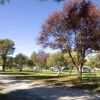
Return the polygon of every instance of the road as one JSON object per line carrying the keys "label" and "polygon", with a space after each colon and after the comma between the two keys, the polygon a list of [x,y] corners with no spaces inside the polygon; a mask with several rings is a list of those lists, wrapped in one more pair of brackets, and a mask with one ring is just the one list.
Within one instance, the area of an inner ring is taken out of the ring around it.
{"label": "road", "polygon": [[69,87],[63,88],[65,87],[57,87],[49,86],[45,84],[42,84],[36,81],[27,80],[23,79],[15,78],[14,76],[0,75],[0,100],[15,100],[13,99],[20,100],[100,100],[100,93],[95,92],[91,92],[87,91],[74,88]]}

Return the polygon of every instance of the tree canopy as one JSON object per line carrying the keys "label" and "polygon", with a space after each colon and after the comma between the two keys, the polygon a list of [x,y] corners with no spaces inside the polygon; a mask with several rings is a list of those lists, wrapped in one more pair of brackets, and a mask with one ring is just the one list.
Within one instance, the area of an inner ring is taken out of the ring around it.
{"label": "tree canopy", "polygon": [[47,63],[46,65],[47,62],[48,54],[41,50],[42,51],[39,51],[36,55],[36,65],[37,65],[41,67],[46,67]]}
{"label": "tree canopy", "polygon": [[23,65],[27,64],[28,58],[27,56],[21,53],[19,53],[19,55],[18,53],[14,59],[14,62],[17,66],[18,64],[18,68],[20,69],[21,72],[23,68]]}
{"label": "tree canopy", "polygon": [[53,66],[60,67],[68,65],[67,60],[67,58],[65,62],[65,58],[63,54],[61,53],[63,52],[57,52],[55,53],[51,54],[53,53],[51,53],[48,58],[47,61],[47,65],[51,67]]}
{"label": "tree canopy", "polygon": [[89,57],[88,58],[88,59],[86,63],[86,65],[90,66],[91,67],[95,67],[100,68],[100,53],[97,53]]}
{"label": "tree canopy", "polygon": [[13,41],[8,39],[0,39],[0,56],[2,57],[3,63],[2,62],[3,71],[5,71],[5,67],[7,55],[10,55],[14,53],[15,47],[14,48],[15,45]]}

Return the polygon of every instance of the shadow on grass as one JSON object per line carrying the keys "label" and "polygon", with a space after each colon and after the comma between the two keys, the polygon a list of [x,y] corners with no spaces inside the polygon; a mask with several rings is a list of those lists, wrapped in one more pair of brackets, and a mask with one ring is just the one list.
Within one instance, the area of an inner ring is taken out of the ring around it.
{"label": "shadow on grass", "polygon": [[52,79],[64,77],[66,76],[52,76],[44,75],[40,76],[42,75],[38,75],[36,76],[21,76],[23,77],[19,76],[17,77],[20,78],[21,78],[33,80],[43,80],[48,79]]}
{"label": "shadow on grass", "polygon": [[98,87],[100,87],[100,85],[98,84],[80,84],[82,85],[78,85],[71,87],[74,88],[85,90],[94,91],[100,92],[100,88],[98,91]]}
{"label": "shadow on grass", "polygon": [[60,80],[54,79],[56,80],[52,79],[54,80],[45,80],[45,83],[56,86],[61,86],[59,87],[66,86],[64,87],[71,86],[73,88],[77,88],[85,90],[93,91],[97,91],[100,92],[100,81],[98,80],[90,80],[84,79],[81,81],[80,79],[76,78],[68,80],[67,79],[65,80]]}
{"label": "shadow on grass", "polygon": [[24,76],[26,77],[22,76],[24,77],[19,77],[21,78],[33,80],[43,80],[44,82],[45,83],[49,85],[58,86],[62,87],[60,86],[70,86],[71,85],[73,87],[82,89],[86,90],[95,91],[93,90],[98,91],[100,91],[100,79],[99,81],[100,78],[96,79],[96,77],[94,81],[94,78],[86,78],[81,81],[81,80],[76,77],[77,78],[74,78],[70,79],[72,78],[67,79],[67,77],[63,76]]}
{"label": "shadow on grass", "polygon": [[0,72],[0,75],[31,75],[31,73],[19,72]]}

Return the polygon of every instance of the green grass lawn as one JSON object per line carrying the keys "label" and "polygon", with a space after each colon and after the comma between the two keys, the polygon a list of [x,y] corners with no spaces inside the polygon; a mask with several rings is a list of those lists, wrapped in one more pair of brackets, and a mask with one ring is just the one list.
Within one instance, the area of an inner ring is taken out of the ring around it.
{"label": "green grass lawn", "polygon": [[49,85],[58,86],[70,86],[74,88],[78,88],[87,90],[96,91],[100,91],[100,73],[83,73],[82,77],[83,79],[81,82],[78,78],[78,76],[77,72],[73,71],[71,75],[70,76],[70,72],[61,72],[59,77],[58,75],[57,77],[57,72],[53,72],[48,70],[44,70],[41,72],[37,71],[25,70],[23,72],[19,72],[15,70],[11,71],[12,70],[8,70],[5,72],[0,71],[0,74],[7,75],[14,75],[15,77],[27,79],[40,81],[40,82],[44,84],[44,83]]}

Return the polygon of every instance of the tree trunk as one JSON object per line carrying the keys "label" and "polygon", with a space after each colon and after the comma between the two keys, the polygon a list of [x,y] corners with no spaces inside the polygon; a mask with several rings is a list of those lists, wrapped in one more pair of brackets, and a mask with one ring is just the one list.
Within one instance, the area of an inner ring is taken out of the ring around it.
{"label": "tree trunk", "polygon": [[57,73],[57,76],[61,75],[60,74],[60,69]]}
{"label": "tree trunk", "polygon": [[77,69],[78,73],[79,71],[79,70],[78,66],[74,60],[71,53],[69,49],[68,48],[68,53],[70,57],[72,62]]}
{"label": "tree trunk", "polygon": [[20,72],[22,72],[22,68],[20,66]]}
{"label": "tree trunk", "polygon": [[73,69],[73,65],[70,69],[70,76],[71,74]]}
{"label": "tree trunk", "polygon": [[94,72],[94,82],[96,80],[96,76],[95,69],[93,70]]}
{"label": "tree trunk", "polygon": [[2,67],[4,73],[5,71],[6,61],[6,57],[1,57],[3,58],[3,62]]}
{"label": "tree trunk", "polygon": [[3,72],[5,72],[5,62],[2,66]]}
{"label": "tree trunk", "polygon": [[61,75],[60,74],[61,69],[59,68],[58,67],[57,76]]}
{"label": "tree trunk", "polygon": [[82,80],[82,71],[83,63],[81,63],[80,68],[79,75],[79,79]]}

